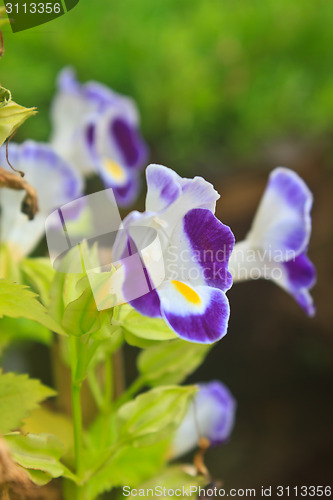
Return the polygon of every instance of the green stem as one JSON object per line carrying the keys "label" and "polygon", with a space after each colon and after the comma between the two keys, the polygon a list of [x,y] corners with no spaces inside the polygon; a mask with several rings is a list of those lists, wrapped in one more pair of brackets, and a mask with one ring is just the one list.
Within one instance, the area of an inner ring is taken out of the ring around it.
{"label": "green stem", "polygon": [[136,394],[145,384],[145,380],[144,377],[139,376],[132,384],[117,400],[114,405],[115,409],[117,409],[132,398],[132,396]]}
{"label": "green stem", "polygon": [[96,375],[95,369],[90,369],[88,373],[88,381],[90,389],[97,407],[100,411],[101,411],[103,407],[104,401],[103,395],[100,387],[98,379]]}
{"label": "green stem", "polygon": [[71,387],[72,395],[73,426],[74,430],[74,445],[75,451],[76,473],[79,478],[81,478],[83,470],[82,465],[83,438],[82,414],[81,405],[81,383],[72,381]]}
{"label": "green stem", "polygon": [[107,412],[111,405],[112,396],[113,382],[113,377],[112,366],[111,357],[108,355],[106,355],[104,365],[104,396],[103,409]]}
{"label": "green stem", "polygon": [[78,372],[80,372],[80,356],[82,349],[82,344],[79,338],[71,336],[70,339],[71,374],[71,394],[72,404],[73,422],[74,444],[76,471],[77,476],[81,479],[83,472],[83,464],[82,460],[83,456],[83,428],[82,419],[81,396],[82,379],[78,379]]}

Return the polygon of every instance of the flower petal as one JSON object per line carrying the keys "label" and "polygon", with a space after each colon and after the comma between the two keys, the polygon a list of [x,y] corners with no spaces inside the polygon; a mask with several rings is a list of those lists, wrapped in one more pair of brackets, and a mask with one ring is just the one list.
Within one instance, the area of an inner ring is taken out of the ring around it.
{"label": "flower petal", "polygon": [[227,332],[227,328],[230,312],[229,303],[225,295],[221,290],[205,286],[200,286],[194,287],[187,283],[175,280],[164,282],[157,290],[161,304],[161,312],[163,317],[172,329],[182,338],[189,341],[199,343],[212,343],[222,338]]}
{"label": "flower petal", "polygon": [[[18,249],[22,255],[28,254],[35,246],[45,231],[45,217],[53,210],[80,196],[83,188],[82,178],[71,166],[64,161],[47,144],[39,144],[32,141],[27,141],[20,146],[10,143],[9,148],[9,160],[14,167],[24,172],[26,181],[36,189],[38,198],[39,211],[33,221],[29,221],[26,215],[21,213],[21,205],[25,192],[15,192],[8,189],[1,190],[0,196],[1,216],[1,241],[5,241]],[[4,156],[4,148],[0,149],[0,158]]]}
{"label": "flower petal", "polygon": [[40,212],[46,214],[66,203],[79,197],[83,189],[83,180],[80,174],[77,173],[74,168],[65,161],[60,158],[49,145],[30,141],[23,143],[20,151],[18,167],[20,170],[24,171],[26,180],[36,189],[38,197]]}
{"label": "flower petal", "polygon": [[163,212],[163,218],[172,228],[175,224],[175,221],[179,221],[188,211],[194,208],[206,208],[214,212],[215,210],[216,201],[220,196],[215,190],[213,186],[201,177],[196,177],[193,179],[182,178],[172,170],[164,166],[151,164],[147,167],[146,172],[148,190],[146,200],[146,210],[159,213]]}
{"label": "flower petal", "polygon": [[282,275],[281,280],[275,280],[278,284],[294,297],[295,299],[307,314],[309,316],[314,316],[315,312],[314,303],[309,291],[314,285],[316,281],[316,272],[315,267],[306,254],[301,254],[294,259],[287,262],[283,262],[281,265],[285,271]]}
{"label": "flower petal", "polygon": [[210,441],[211,445],[216,446],[225,442],[229,439],[231,433],[234,425],[236,406],[236,402],[227,387],[218,381],[214,381],[207,384],[199,384],[199,390],[182,423],[178,429],[172,443],[172,458],[176,458],[190,451],[198,446],[200,438],[204,437]]}
{"label": "flower petal", "polygon": [[[172,249],[173,255],[170,265],[179,276],[173,279],[184,279],[190,283],[195,284],[203,284],[218,288],[224,291],[228,290],[232,284],[232,278],[228,268],[228,261],[234,246],[235,241],[234,236],[229,227],[221,223],[210,210],[198,208],[190,210],[185,216],[181,224],[179,224],[172,235],[169,248],[169,255]],[[175,263],[175,258],[177,261],[177,266]]]}
{"label": "flower petal", "polygon": [[147,146],[141,135],[138,125],[137,113],[133,113],[132,105],[129,107],[120,102],[120,104],[109,108],[103,114],[98,121],[95,145],[96,155],[102,159],[110,159],[124,168],[142,168],[147,158],[148,153]]}
{"label": "flower petal", "polygon": [[273,281],[292,296],[310,317],[315,314],[315,309],[312,298],[309,291],[314,285],[316,281],[316,272],[314,266],[305,253],[303,253],[292,259],[285,262],[275,261],[272,257],[271,252],[260,249],[254,249],[249,246],[249,242],[246,240],[236,244],[230,259],[229,268],[232,274],[234,282],[261,278],[268,279]]}
{"label": "flower petal", "polygon": [[304,251],[308,244],[311,232],[311,220],[310,213],[313,199],[312,194],[302,179],[294,172],[286,168],[278,167],[271,174],[265,191],[256,214],[252,227],[247,237],[248,240],[254,248],[259,247],[266,249],[270,249],[278,254],[275,260],[289,260],[291,252],[297,255]]}

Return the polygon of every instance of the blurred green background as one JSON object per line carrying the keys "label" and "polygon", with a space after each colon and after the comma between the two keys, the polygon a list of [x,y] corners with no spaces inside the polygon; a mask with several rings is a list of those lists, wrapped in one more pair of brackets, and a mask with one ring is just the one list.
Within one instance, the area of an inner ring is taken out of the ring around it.
{"label": "blurred green background", "polygon": [[133,96],[137,100],[142,116],[142,126],[152,151],[151,159],[185,172],[199,171],[203,166],[212,173],[241,165],[269,162],[284,163],[284,156],[271,159],[270,150],[280,143],[316,141],[333,129],[333,71],[332,56],[333,34],[333,4],[326,0],[279,1],[217,0],[107,0],[101,1],[81,0],[75,9],[50,23],[13,35],[9,27],[5,31],[6,54],[1,64],[1,83],[11,89],[16,100],[27,106],[37,105],[41,114],[20,130],[20,136],[46,140],[49,134],[48,109],[55,87],[56,74],[65,65],[74,65],[81,80],[96,79],[123,93]]}
{"label": "blurred green background", "polygon": [[[267,171],[280,164],[299,171],[314,193],[313,230],[310,254],[318,269],[318,283],[313,292],[318,312],[313,320],[308,319],[288,295],[267,281],[241,284],[230,291],[231,319],[228,335],[214,349],[209,359],[191,381],[219,378],[229,386],[238,401],[238,414],[234,433],[229,444],[208,453],[208,465],[214,477],[223,479],[228,487],[248,487],[275,484],[327,484],[331,482],[333,441],[332,426],[333,343],[332,324],[333,229],[330,219],[333,212],[333,140],[333,3],[328,0],[190,0],[80,0],[78,6],[66,15],[46,25],[12,35],[9,26],[4,31],[6,53],[0,65],[0,83],[12,90],[15,100],[26,106],[38,106],[40,115],[29,120],[18,132],[17,139],[33,138],[46,141],[50,133],[49,107],[55,88],[55,77],[64,65],[74,65],[82,82],[94,78],[136,99],[140,108],[144,135],[151,148],[150,161],[162,163],[186,175],[202,174],[224,195],[217,208],[217,216],[232,227],[237,239],[243,238],[249,227],[267,179]],[[41,359],[48,360],[48,353],[33,346],[28,353],[31,373],[49,382]],[[135,376],[135,352],[129,348],[127,356],[129,378]],[[15,359],[9,358],[8,364],[15,368]]]}

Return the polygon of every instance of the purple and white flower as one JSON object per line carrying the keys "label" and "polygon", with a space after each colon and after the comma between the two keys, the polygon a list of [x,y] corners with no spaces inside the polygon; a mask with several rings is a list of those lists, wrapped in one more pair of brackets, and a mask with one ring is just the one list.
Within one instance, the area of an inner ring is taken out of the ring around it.
{"label": "purple and white flower", "polygon": [[311,234],[311,212],[313,197],[311,192],[303,180],[294,171],[280,167],[273,170],[269,178],[268,184],[258,208],[250,231],[244,240],[236,244],[230,260],[230,269],[234,282],[262,278],[272,280],[294,297],[297,302],[309,316],[313,316],[316,311],[309,291],[314,285],[316,281],[316,274],[314,266],[307,256],[307,251]]}
{"label": "purple and white flower", "polygon": [[66,67],[60,74],[58,80],[58,92],[53,103],[51,116],[53,128],[51,140],[52,145],[61,156],[71,162],[79,171],[85,175],[96,173],[100,175],[106,187],[113,189],[119,205],[125,206],[130,204],[136,198],[139,188],[139,173],[145,163],[147,156],[147,147],[141,135],[139,127],[139,114],[134,101],[113,91],[101,84],[93,81],[81,84],[76,80],[74,72]]}
{"label": "purple and white flower", "polygon": [[194,449],[198,446],[200,438],[207,438],[212,446],[217,446],[226,442],[229,438],[233,429],[235,418],[236,406],[236,402],[228,388],[219,381],[214,381],[204,384],[199,384],[199,389],[191,405],[180,426],[177,430],[171,445],[171,454],[172,458],[177,458]]}
{"label": "purple and white flower", "polygon": [[[0,242],[9,245],[14,255],[19,258],[29,254],[35,248],[45,231],[45,219],[54,210],[64,204],[81,196],[83,187],[81,177],[72,166],[58,156],[49,145],[28,141],[19,146],[11,142],[8,146],[8,157],[10,162],[15,168],[24,172],[26,181],[37,191],[39,210],[32,221],[26,215],[21,212],[21,205],[26,192],[4,188],[0,189]],[[0,165],[4,168],[10,169],[6,159],[6,149],[4,145],[0,149]]]}
{"label": "purple and white flower", "polygon": [[[149,165],[146,170],[148,190],[146,200],[146,209],[145,213],[133,212],[126,217],[123,223],[124,230],[116,243],[114,256],[118,259],[123,259],[124,284],[123,289],[124,299],[142,314],[152,317],[162,317],[173,330],[183,339],[198,343],[212,343],[222,338],[226,333],[230,313],[228,300],[225,293],[232,285],[232,278],[228,270],[228,261],[234,245],[234,237],[229,227],[221,223],[214,215],[216,200],[220,197],[213,187],[201,177],[190,179],[182,178],[170,169],[160,165]],[[154,255],[153,250],[145,259],[146,274],[150,283],[149,292],[129,301],[134,278],[140,274],[140,268],[135,269],[127,264],[133,248],[142,249],[150,229],[155,230],[159,237],[158,251],[162,252],[164,266],[162,279],[157,282],[150,272],[150,262],[159,262],[159,255]],[[137,231],[138,227],[147,231]]]}

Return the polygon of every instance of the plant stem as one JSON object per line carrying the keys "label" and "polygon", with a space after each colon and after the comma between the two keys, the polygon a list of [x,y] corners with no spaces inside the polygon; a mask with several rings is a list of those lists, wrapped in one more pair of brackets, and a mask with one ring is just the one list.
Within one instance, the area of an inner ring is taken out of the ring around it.
{"label": "plant stem", "polygon": [[76,473],[79,478],[81,478],[83,470],[82,469],[82,457],[83,441],[82,436],[83,432],[82,423],[81,398],[80,399],[81,391],[81,383],[73,381],[71,385],[72,397],[73,424],[74,434],[75,461],[76,463]]}
{"label": "plant stem", "polygon": [[99,411],[103,408],[104,400],[103,396],[95,370],[90,369],[87,377],[91,393],[92,393],[94,400]]}
{"label": "plant stem", "polygon": [[138,392],[145,384],[145,380],[144,378],[139,376],[128,388],[117,400],[115,404],[115,409],[117,409],[125,403],[130,400],[132,396]]}
{"label": "plant stem", "polygon": [[108,355],[106,355],[104,365],[104,400],[103,405],[104,411],[106,411],[110,408],[111,404],[112,395],[113,389],[113,375],[111,357]]}
{"label": "plant stem", "polygon": [[80,361],[81,347],[82,345],[80,339],[76,337],[71,337],[70,340],[71,366],[71,393],[72,405],[73,421],[74,443],[76,470],[77,477],[81,478],[83,471],[82,465],[83,447],[83,430],[82,419],[81,396],[82,379],[78,379],[78,373],[80,370]]}

